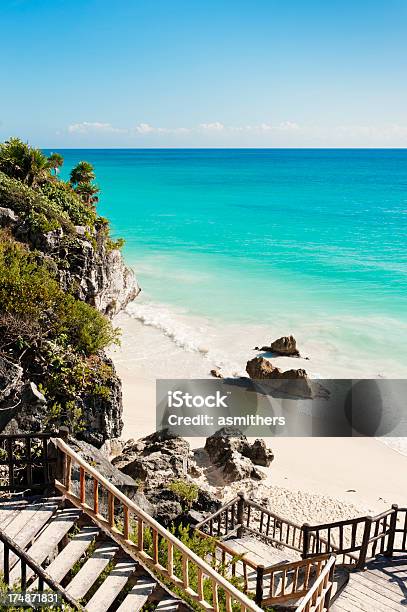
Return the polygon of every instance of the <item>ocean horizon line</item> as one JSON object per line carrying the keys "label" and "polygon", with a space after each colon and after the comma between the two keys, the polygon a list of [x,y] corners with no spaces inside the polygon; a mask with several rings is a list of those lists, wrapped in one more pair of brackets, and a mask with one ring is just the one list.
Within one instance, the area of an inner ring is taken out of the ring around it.
{"label": "ocean horizon line", "polygon": [[187,151],[240,151],[308,151],[396,151],[407,151],[407,147],[318,147],[212,147],[164,147],[134,147],[112,146],[108,147],[100,146],[87,147],[59,146],[54,145],[52,146],[40,146],[41,149],[46,150],[56,149],[61,150],[75,150],[92,151],[96,150],[107,151],[116,150],[121,151],[125,150],[142,151],[160,151],[164,150]]}

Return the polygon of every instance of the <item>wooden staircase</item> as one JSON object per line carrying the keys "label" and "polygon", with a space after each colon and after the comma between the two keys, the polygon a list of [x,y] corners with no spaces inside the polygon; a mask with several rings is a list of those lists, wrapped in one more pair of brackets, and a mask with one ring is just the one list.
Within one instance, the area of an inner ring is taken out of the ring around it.
{"label": "wooden staircase", "polygon": [[[164,612],[175,612],[186,608],[183,602],[176,598],[168,591],[137,561],[128,555],[99,527],[91,523],[86,515],[81,510],[69,505],[60,498],[37,497],[28,499],[15,498],[0,502],[0,533],[6,535],[16,544],[58,584],[68,593],[79,609],[84,609],[90,612],[138,612],[148,604],[148,609]],[[36,591],[39,586],[39,581],[33,570],[25,564],[12,550],[8,556],[8,568],[4,568],[4,544],[0,541],[0,572],[7,571],[9,584],[20,584],[24,572],[27,590]]]}

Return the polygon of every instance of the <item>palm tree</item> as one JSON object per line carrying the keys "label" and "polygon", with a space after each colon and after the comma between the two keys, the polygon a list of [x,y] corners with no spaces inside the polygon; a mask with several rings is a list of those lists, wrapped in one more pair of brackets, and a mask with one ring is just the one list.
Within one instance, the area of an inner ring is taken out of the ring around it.
{"label": "palm tree", "polygon": [[29,145],[17,138],[11,138],[0,145],[0,170],[9,176],[16,179],[26,182],[29,170],[30,162],[29,164],[30,150]]}
{"label": "palm tree", "polygon": [[35,188],[42,182],[48,179],[50,170],[48,159],[39,149],[32,148],[26,143],[17,138],[11,138],[0,145],[0,170],[9,176]]}
{"label": "palm tree", "polygon": [[79,182],[75,188],[75,192],[81,197],[82,201],[89,205],[94,205],[98,202],[98,198],[99,188],[95,185],[89,182]]}
{"label": "palm tree", "polygon": [[45,182],[49,178],[50,174],[50,166],[48,158],[38,149],[33,149],[33,147],[30,151],[30,166],[27,183],[32,187],[35,188],[40,184]]}
{"label": "palm tree", "polygon": [[70,176],[70,181],[72,185],[77,185],[81,183],[91,183],[95,178],[94,168],[93,165],[85,161],[80,161],[72,170]]}
{"label": "palm tree", "polygon": [[62,155],[58,153],[52,153],[48,158],[48,160],[50,168],[54,171],[54,175],[57,176],[60,166],[61,168],[64,162],[64,159]]}

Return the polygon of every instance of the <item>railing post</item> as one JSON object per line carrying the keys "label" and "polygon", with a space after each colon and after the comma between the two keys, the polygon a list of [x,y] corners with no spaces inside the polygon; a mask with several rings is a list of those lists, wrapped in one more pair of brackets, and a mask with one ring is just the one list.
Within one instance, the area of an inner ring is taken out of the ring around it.
{"label": "railing post", "polygon": [[262,604],[263,598],[263,589],[264,573],[264,569],[265,569],[263,565],[258,565],[257,568],[256,584],[255,603],[259,606],[263,605]]}
{"label": "railing post", "polygon": [[363,570],[366,562],[369,544],[371,531],[371,526],[374,519],[370,516],[365,517],[365,526],[364,530],[362,543],[361,547],[358,561],[356,565],[356,569]]}
{"label": "railing post", "polygon": [[245,497],[244,492],[239,492],[238,494],[237,511],[237,522],[240,526],[237,531],[237,538],[241,538],[243,536],[244,526],[243,528],[244,517],[245,501]]}
{"label": "railing post", "polygon": [[[65,470],[66,458],[64,453],[57,447],[57,454],[56,471],[55,478],[65,485],[66,485],[65,478]],[[68,442],[69,431],[68,427],[61,426],[58,433],[58,437],[62,439],[64,442]]]}
{"label": "railing post", "polygon": [[302,549],[302,559],[306,559],[308,555],[310,539],[310,524],[308,523],[304,523],[301,528],[303,534]]}
{"label": "railing post", "polygon": [[387,548],[385,552],[385,556],[392,557],[393,555],[394,544],[397,521],[398,505],[393,503],[392,508],[393,512],[390,519],[390,525],[388,539]]}
{"label": "railing post", "polygon": [[331,566],[328,578],[328,580],[330,584],[328,588],[327,589],[324,600],[324,607],[326,611],[329,611],[330,607],[331,598],[333,583],[334,581],[335,563]]}

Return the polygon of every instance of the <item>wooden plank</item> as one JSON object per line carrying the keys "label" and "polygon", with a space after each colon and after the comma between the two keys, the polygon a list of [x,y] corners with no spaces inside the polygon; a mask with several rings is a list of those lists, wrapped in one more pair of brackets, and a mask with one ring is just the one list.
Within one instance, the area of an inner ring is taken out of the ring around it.
{"label": "wooden plank", "polygon": [[179,608],[180,600],[174,599],[170,597],[166,597],[162,599],[161,599],[156,608],[155,607],[156,612],[176,612]]}
{"label": "wooden plank", "polygon": [[[10,523],[5,531],[10,538],[22,548],[25,549],[35,536],[45,525],[53,515],[57,509],[57,504],[53,502],[42,504],[37,504],[32,506],[18,514],[16,518]],[[10,555],[10,567],[11,569],[18,560],[18,557],[12,552]],[[3,546],[0,542],[0,570],[3,569]]]}
{"label": "wooden plank", "polygon": [[374,612],[387,612],[392,609],[389,605],[389,602],[385,600],[379,600],[379,599],[376,593],[372,598],[372,593],[367,590],[369,592],[366,593],[360,590],[360,585],[354,587],[349,584],[345,589],[342,595],[339,598],[339,602],[342,598],[344,596],[352,601],[357,602],[358,607],[367,612],[372,612],[372,607],[374,604]]}
{"label": "wooden plank", "polygon": [[345,591],[352,594],[356,597],[356,596],[363,601],[369,601],[371,606],[373,601],[377,610],[383,608],[384,611],[389,610],[395,610],[399,611],[405,609],[405,605],[404,607],[390,600],[387,595],[384,596],[376,591],[373,593],[369,585],[367,586],[360,580],[356,581],[351,581],[346,587]]}
{"label": "wooden plank", "polygon": [[[73,508],[61,509],[53,516],[48,524],[33,544],[27,551],[30,556],[40,565],[56,550],[59,543],[75,524],[81,515],[81,511]],[[10,575],[11,584],[21,579],[21,565],[19,561],[14,567]],[[26,576],[27,580],[35,573],[28,567]]]}
{"label": "wooden plank", "polygon": [[28,502],[27,500],[18,500],[20,501],[8,502],[2,502],[0,509],[0,529],[5,530],[10,522],[27,506]]}
{"label": "wooden plank", "polygon": [[117,610],[117,612],[139,612],[147,602],[150,596],[156,588],[157,584],[153,578],[147,575],[143,575],[138,580]]}
{"label": "wooden plank", "polygon": [[128,556],[126,558],[118,562],[87,604],[86,607],[87,612],[106,612],[110,606],[115,600],[125,586],[128,580],[137,568],[138,564]]}
{"label": "wooden plank", "polygon": [[331,612],[336,612],[339,608],[336,606],[340,606],[340,610],[346,610],[346,612],[377,612],[372,609],[372,602],[369,603],[370,607],[368,608],[362,604],[358,600],[354,598],[350,595],[344,592],[340,595],[339,599],[335,601],[331,608]]}
{"label": "wooden plank", "polygon": [[98,546],[93,554],[85,563],[66,588],[67,592],[73,597],[78,600],[84,597],[94,583],[119,550],[119,547],[111,541],[108,540],[103,542]]}
{"label": "wooden plank", "polygon": [[[47,573],[57,582],[61,582],[65,576],[69,573],[73,566],[85,553],[91,544],[99,534],[99,528],[94,526],[84,526],[78,534],[73,537],[59,554],[46,569]],[[36,579],[29,588],[29,590],[36,590],[38,586],[38,582]]]}
{"label": "wooden plank", "polygon": [[404,595],[400,587],[397,583],[393,582],[385,581],[387,580],[380,577],[375,577],[369,576],[369,572],[365,572],[357,577],[357,582],[363,584],[368,588],[375,592],[379,593],[384,596],[397,603],[400,603],[400,601],[405,599]]}

